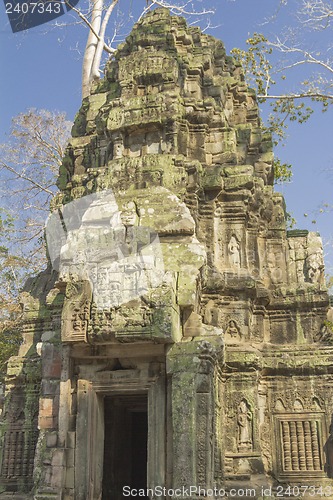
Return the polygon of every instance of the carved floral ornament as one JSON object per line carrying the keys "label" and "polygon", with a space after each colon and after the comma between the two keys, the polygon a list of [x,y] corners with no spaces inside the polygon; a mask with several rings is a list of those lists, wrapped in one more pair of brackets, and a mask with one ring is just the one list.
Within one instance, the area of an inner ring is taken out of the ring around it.
{"label": "carved floral ornament", "polygon": [[287,393],[283,395],[275,394],[273,400],[273,408],[274,412],[280,413],[285,412],[296,412],[304,413],[304,411],[312,412],[317,411],[322,412],[325,408],[325,402],[323,397],[317,395],[313,396],[299,395],[297,394],[293,396]]}

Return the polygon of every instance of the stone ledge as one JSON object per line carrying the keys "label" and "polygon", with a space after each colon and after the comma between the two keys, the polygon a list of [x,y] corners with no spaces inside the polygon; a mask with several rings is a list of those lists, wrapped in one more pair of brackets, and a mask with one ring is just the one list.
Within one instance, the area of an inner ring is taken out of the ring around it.
{"label": "stone ledge", "polygon": [[7,492],[5,493],[0,494],[0,500],[30,500],[33,498],[30,494],[12,493]]}

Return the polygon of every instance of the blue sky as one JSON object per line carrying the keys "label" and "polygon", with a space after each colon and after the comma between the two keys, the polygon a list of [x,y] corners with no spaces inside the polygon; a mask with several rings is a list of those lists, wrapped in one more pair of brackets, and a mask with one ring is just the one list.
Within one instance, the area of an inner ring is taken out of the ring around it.
{"label": "blue sky", "polygon": [[[5,12],[4,4],[0,3],[0,60],[1,64],[0,91],[0,142],[5,141],[5,134],[9,132],[12,117],[32,107],[66,112],[71,120],[80,107],[81,95],[80,83],[81,77],[81,59],[87,34],[86,27],[72,25],[62,29],[55,28],[48,24],[31,29],[24,33],[12,34]],[[284,147],[278,147],[276,151],[281,160],[293,164],[294,177],[290,184],[276,187],[285,196],[288,209],[297,220],[297,227],[321,232],[324,241],[327,265],[327,270],[333,274],[333,236],[332,213],[320,214],[320,208],[325,203],[333,203],[333,160],[332,137],[333,108],[324,114],[319,109],[307,124],[289,126],[287,142]],[[254,32],[265,32],[268,36],[281,35],[288,26],[296,25],[295,7],[301,3],[299,0],[289,0],[288,7],[281,9],[276,17],[271,17],[279,4],[278,0],[206,0],[200,4],[215,7],[216,11],[211,23],[217,27],[207,31],[223,41],[228,53],[234,46],[245,47],[245,39]],[[312,48],[320,49],[333,36],[330,31],[305,34]],[[72,15],[68,14],[59,18],[60,22],[74,23]],[[303,76],[300,71],[293,71],[291,83]],[[144,0],[132,0],[137,8],[146,3]],[[126,11],[131,0],[122,0]],[[130,31],[130,19],[125,30]],[[84,0],[80,0],[79,7]]]}

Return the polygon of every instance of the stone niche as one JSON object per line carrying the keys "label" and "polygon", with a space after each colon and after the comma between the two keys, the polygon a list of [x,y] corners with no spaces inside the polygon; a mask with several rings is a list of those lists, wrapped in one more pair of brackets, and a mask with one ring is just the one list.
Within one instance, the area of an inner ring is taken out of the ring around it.
{"label": "stone niche", "polygon": [[[8,362],[4,407],[0,422],[1,450],[1,498],[88,500],[123,499],[124,487],[151,489],[146,498],[162,498],[154,487],[256,488],[256,499],[263,499],[262,488],[276,493],[281,486],[333,487],[332,375],[333,353],[332,314],[325,285],[322,248],[319,235],[305,231],[287,231],[284,198],[273,190],[272,139],[261,127],[255,93],[247,87],[241,67],[225,53],[224,44],[163,9],[154,10],[141,19],[105,67],[105,77],[96,84],[78,112],[58,180],[60,193],[56,196],[47,228],[50,267],[28,283],[22,297],[24,341],[17,356]],[[206,498],[202,490],[190,498]]]}

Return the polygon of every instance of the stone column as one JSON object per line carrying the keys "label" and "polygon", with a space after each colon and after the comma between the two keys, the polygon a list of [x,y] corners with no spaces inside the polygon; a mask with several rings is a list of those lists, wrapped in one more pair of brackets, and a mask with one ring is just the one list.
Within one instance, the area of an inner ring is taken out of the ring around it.
{"label": "stone column", "polygon": [[218,337],[213,337],[206,339],[196,337],[195,341],[174,345],[170,350],[167,356],[167,372],[170,378],[169,403],[171,410],[170,420],[168,424],[171,434],[168,444],[168,453],[172,454],[172,462],[169,466],[171,475],[169,487],[174,488],[197,486],[204,488],[209,488],[213,486],[214,470],[214,448],[216,444],[215,434],[216,424],[214,420],[214,402],[215,394],[214,387],[217,362],[221,360],[223,352],[222,338]]}

